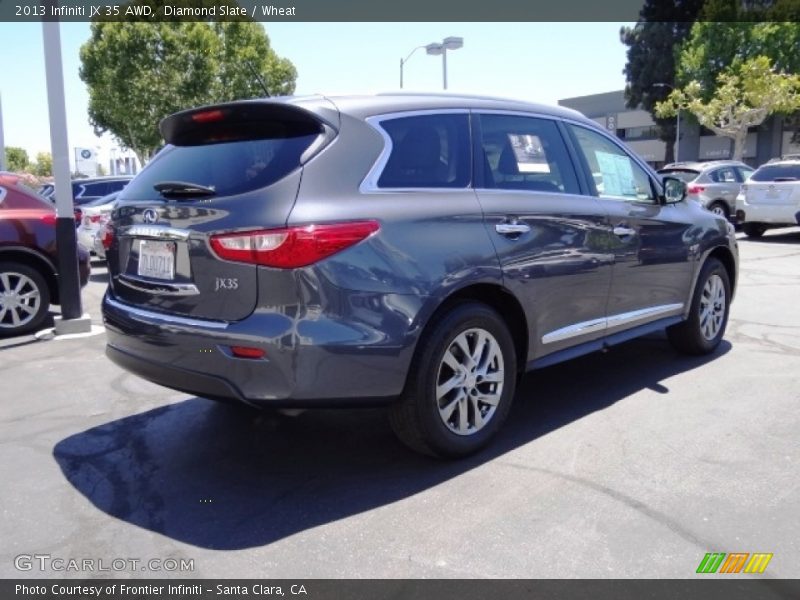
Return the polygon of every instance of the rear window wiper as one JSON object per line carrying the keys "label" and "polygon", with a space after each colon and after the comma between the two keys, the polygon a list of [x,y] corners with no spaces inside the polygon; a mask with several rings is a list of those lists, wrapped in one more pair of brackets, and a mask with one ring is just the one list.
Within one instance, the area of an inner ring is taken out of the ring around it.
{"label": "rear window wiper", "polygon": [[214,187],[189,182],[177,181],[163,181],[153,185],[154,189],[164,196],[209,196],[217,194]]}

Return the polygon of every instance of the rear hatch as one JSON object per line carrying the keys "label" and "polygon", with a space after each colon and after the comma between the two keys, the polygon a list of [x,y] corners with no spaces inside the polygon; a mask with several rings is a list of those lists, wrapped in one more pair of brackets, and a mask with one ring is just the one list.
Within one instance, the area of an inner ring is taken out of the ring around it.
{"label": "rear hatch", "polygon": [[787,164],[765,164],[754,172],[746,184],[742,186],[748,204],[759,205],[800,205],[800,163],[791,163]]}
{"label": "rear hatch", "polygon": [[117,299],[136,306],[177,315],[224,320],[239,320],[251,314],[257,301],[257,265],[219,259],[210,245],[213,234],[284,227],[297,197],[303,164],[335,135],[334,129],[308,110],[283,102],[248,101],[181,112],[162,121],[161,132],[168,144],[120,194],[119,201],[105,235],[112,292]]}

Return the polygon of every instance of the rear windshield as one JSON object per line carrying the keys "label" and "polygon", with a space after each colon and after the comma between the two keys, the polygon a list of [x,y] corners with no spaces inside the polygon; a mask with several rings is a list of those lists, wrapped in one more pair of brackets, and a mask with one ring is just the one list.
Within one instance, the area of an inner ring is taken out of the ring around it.
{"label": "rear windshield", "polygon": [[787,164],[785,165],[765,165],[756,170],[750,178],[750,181],[762,182],[775,181],[779,179],[790,180],[800,180],[800,164]]}
{"label": "rear windshield", "polygon": [[319,135],[315,133],[285,137],[188,146],[165,146],[120,194],[119,199],[124,201],[137,200],[151,200],[159,195],[154,189],[155,184],[170,181],[186,182],[214,188],[217,197],[244,193],[270,185],[281,179],[300,165],[300,157]]}
{"label": "rear windshield", "polygon": [[686,183],[688,183],[696,179],[700,172],[686,169],[662,169],[658,171],[658,175],[674,177],[679,179]]}

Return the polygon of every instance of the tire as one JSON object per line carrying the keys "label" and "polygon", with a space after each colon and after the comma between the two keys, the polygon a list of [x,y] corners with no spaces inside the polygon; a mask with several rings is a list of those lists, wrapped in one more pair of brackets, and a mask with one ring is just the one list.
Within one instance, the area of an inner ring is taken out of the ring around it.
{"label": "tire", "polygon": [[722,217],[728,219],[729,217],[729,211],[727,205],[723,202],[718,200],[713,202],[708,206],[708,210],[714,214]]}
{"label": "tire", "polygon": [[0,262],[0,337],[20,335],[36,329],[47,316],[50,302],[50,293],[45,279],[40,272],[33,268],[23,264],[12,262]]}
{"label": "tire", "polygon": [[756,223],[752,222],[750,223],[745,223],[741,226],[743,231],[749,238],[759,238],[763,236],[767,229],[767,226],[762,223]]}
{"label": "tire", "polygon": [[[466,302],[455,306],[425,332],[419,342],[401,399],[390,408],[390,423],[397,437],[410,448],[421,453],[444,458],[458,458],[473,454],[488,444],[506,419],[514,396],[517,374],[517,362],[514,342],[502,318],[488,306],[474,302]],[[487,374],[492,381],[481,381]],[[466,344],[467,352],[462,350]]]}
{"label": "tire", "polygon": [[723,338],[728,320],[731,294],[729,276],[721,262],[715,258],[709,258],[701,269],[693,296],[688,319],[682,323],[667,328],[668,339],[677,350],[685,354],[698,355],[709,354],[715,350]]}

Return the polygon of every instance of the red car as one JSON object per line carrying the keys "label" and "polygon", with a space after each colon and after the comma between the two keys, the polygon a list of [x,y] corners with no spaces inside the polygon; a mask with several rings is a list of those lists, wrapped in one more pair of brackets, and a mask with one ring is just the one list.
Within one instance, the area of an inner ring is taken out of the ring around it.
{"label": "red car", "polygon": [[[50,304],[59,304],[56,240],[56,214],[52,205],[23,184],[18,176],[0,172],[0,336],[18,335],[34,330],[41,325],[47,315]],[[82,287],[87,283],[90,269],[88,253],[79,246],[78,251],[80,280]]]}

